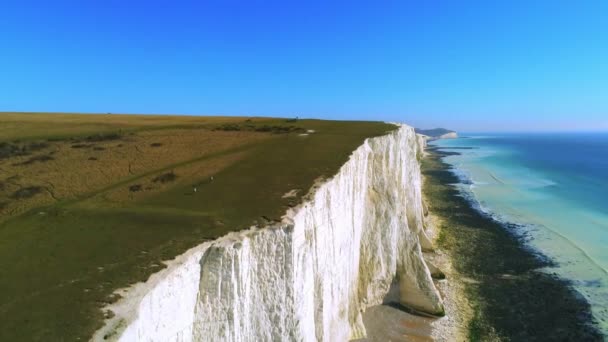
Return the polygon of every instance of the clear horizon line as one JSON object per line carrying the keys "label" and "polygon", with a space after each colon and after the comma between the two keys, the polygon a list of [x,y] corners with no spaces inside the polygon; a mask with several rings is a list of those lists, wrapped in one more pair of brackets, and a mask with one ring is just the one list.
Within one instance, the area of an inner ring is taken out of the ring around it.
{"label": "clear horizon line", "polygon": [[[427,127],[412,124],[405,120],[390,120],[358,119],[325,119],[320,116],[302,116],[296,115],[299,119],[337,121],[360,121],[395,122],[400,122],[419,129],[428,130],[443,128],[461,134],[482,134],[537,133],[608,133],[608,128],[602,128],[596,129],[592,128],[562,129],[524,129],[518,130],[514,129],[500,130],[491,129],[485,130],[461,130],[450,128],[446,128],[450,125],[443,125],[426,128]],[[5,114],[47,114],[51,115],[56,114],[81,115],[118,115],[161,116],[203,117],[233,117],[256,118],[291,118],[295,115],[274,115],[252,114],[248,115],[242,114],[228,114],[224,113],[218,114],[205,114],[201,113],[197,114],[175,113],[164,113],[160,112],[152,113],[130,112],[100,112],[56,111],[14,111],[0,110],[0,115]]]}

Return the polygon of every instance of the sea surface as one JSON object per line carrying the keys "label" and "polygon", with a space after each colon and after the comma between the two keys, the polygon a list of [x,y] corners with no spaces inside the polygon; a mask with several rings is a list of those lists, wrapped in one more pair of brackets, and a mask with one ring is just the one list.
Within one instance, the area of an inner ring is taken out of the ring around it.
{"label": "sea surface", "polygon": [[552,259],[556,264],[546,270],[572,282],[575,289],[586,298],[591,305],[593,314],[601,330],[608,335],[608,133],[510,133],[486,134],[461,134],[463,138],[435,141],[430,144],[442,147],[443,151],[458,152],[462,154],[445,157],[444,161],[451,165],[462,181],[459,185],[463,195],[468,197],[480,209],[500,220],[518,224],[515,233],[525,235],[530,246]]}

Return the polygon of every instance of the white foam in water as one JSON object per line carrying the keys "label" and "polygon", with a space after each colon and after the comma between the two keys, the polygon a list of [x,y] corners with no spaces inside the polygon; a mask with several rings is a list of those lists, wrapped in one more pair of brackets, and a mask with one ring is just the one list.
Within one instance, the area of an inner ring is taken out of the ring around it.
{"label": "white foam in water", "polygon": [[342,341],[362,337],[366,335],[361,314],[367,308],[381,303],[395,278],[400,285],[400,303],[429,313],[443,313],[443,304],[421,253],[421,247],[429,247],[423,220],[419,158],[423,152],[424,140],[410,127],[403,127],[385,136],[366,140],[351,156],[335,177],[318,187],[304,204],[288,213],[280,225],[230,234],[215,241],[198,246],[173,261],[167,269],[151,277],[147,283],[137,285],[122,292],[124,299],[108,308],[117,314],[95,335],[94,340],[145,341]]}
{"label": "white foam in water", "polygon": [[[486,147],[476,143],[477,149],[457,151],[475,151],[457,156],[448,156],[443,159],[453,167],[454,174],[465,181],[457,186],[462,196],[471,202],[473,207],[498,221],[518,224],[510,230],[517,235],[526,235],[530,246],[537,249],[557,263],[557,267],[548,269],[547,272],[555,272],[565,279],[573,281],[574,287],[589,301],[595,318],[604,334],[608,334],[608,273],[592,253],[602,256],[603,251],[597,251],[597,242],[606,237],[598,233],[608,223],[608,217],[584,208],[580,208],[542,189],[558,185],[555,181],[540,173],[517,164],[517,159],[511,158],[509,164],[497,164],[483,158],[496,153],[511,153],[508,151],[496,150],[494,145],[488,148],[489,152],[485,151]],[[463,139],[436,143],[449,150],[450,146],[467,144]],[[501,180],[492,182],[492,173]]]}

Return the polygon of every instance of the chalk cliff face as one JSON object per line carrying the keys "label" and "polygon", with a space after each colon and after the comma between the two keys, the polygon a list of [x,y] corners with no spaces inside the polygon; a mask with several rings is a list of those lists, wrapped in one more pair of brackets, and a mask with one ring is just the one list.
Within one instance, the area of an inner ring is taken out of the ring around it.
{"label": "chalk cliff face", "polygon": [[424,129],[420,129],[416,128],[415,131],[417,133],[423,135],[427,137],[431,140],[442,139],[451,139],[458,138],[458,136],[457,132],[449,130],[444,128]]}
{"label": "chalk cliff face", "polygon": [[269,227],[234,233],[192,249],[172,263],[162,274],[154,276],[146,283],[127,291],[125,300],[111,307],[116,314],[93,339],[108,337],[122,341],[267,341],[283,340],[324,341],[343,341],[366,336],[361,314],[369,306],[380,304],[393,282],[398,283],[401,304],[434,314],[443,314],[442,301],[432,281],[430,273],[421,253],[421,248],[432,248],[424,230],[419,160],[425,141],[409,127],[402,126],[385,136],[369,139],[355,151],[337,175],[314,190],[304,203],[287,214],[282,223]]}
{"label": "chalk cliff face", "polygon": [[453,139],[458,138],[458,136],[456,132],[451,132],[442,135],[437,138],[440,139]]}

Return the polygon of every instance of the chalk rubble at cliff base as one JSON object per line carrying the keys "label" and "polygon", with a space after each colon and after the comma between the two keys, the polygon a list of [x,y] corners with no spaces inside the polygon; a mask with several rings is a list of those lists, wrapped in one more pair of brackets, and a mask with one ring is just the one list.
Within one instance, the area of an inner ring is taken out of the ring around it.
{"label": "chalk rubble at cliff base", "polygon": [[301,205],[289,211],[280,224],[230,234],[192,249],[169,263],[168,268],[152,276],[148,281],[119,292],[125,298],[107,308],[116,314],[94,335],[93,340],[147,341],[276,341],[280,340],[327,341],[342,341],[364,337],[366,333],[361,314],[368,307],[380,304],[395,279],[399,285],[401,304],[430,314],[443,315],[442,300],[432,280],[429,268],[423,258],[421,250],[433,248],[425,233],[419,160],[422,156],[425,140],[410,127],[402,125],[398,129],[381,137],[368,139],[355,151],[335,176],[315,189]]}

